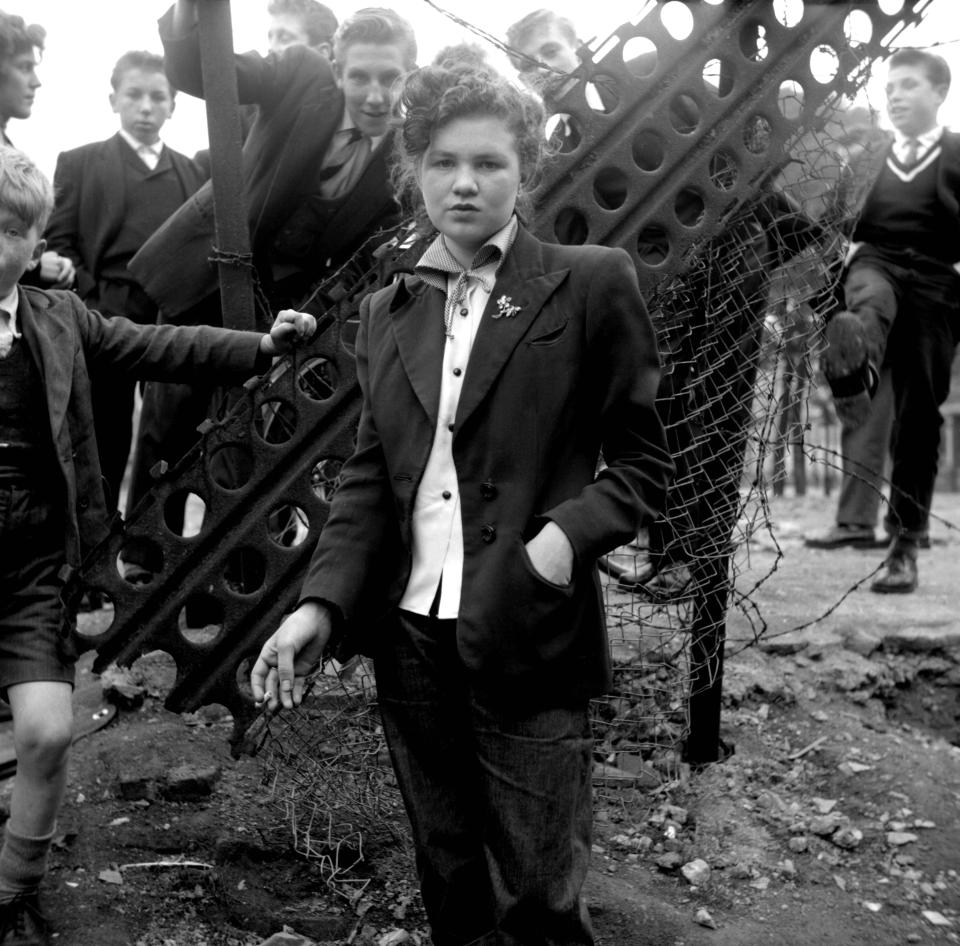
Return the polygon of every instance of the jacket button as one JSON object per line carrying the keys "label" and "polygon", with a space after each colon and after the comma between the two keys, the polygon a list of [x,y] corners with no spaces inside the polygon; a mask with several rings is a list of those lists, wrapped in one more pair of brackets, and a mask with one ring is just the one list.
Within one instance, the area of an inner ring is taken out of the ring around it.
{"label": "jacket button", "polygon": [[496,487],[490,480],[482,482],[480,489],[482,498],[487,501],[495,499],[498,494],[498,491]]}
{"label": "jacket button", "polygon": [[484,543],[490,544],[495,540],[496,534],[496,528],[490,524],[485,524],[481,529],[481,538]]}

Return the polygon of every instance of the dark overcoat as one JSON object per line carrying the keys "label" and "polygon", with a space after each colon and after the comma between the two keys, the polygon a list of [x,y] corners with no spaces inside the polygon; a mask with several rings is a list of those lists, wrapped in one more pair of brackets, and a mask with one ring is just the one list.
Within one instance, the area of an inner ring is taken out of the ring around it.
{"label": "dark overcoat", "polygon": [[[123,150],[131,150],[119,133],[106,140],[87,144],[59,154],[54,177],[56,203],[44,236],[49,248],[71,259],[76,268],[75,290],[95,308],[97,283],[105,257],[124,223],[127,210]],[[207,176],[195,161],[164,145],[182,189],[181,200],[195,193]]]}
{"label": "dark overcoat", "polygon": [[[235,56],[239,102],[258,105],[258,114],[243,146],[244,193],[252,248],[257,258],[265,251],[302,202],[316,176],[332,136],[340,126],[345,102],[327,58],[306,46],[293,46],[279,54],[242,53]],[[171,321],[213,293],[219,284],[216,264],[210,260],[215,240],[212,184],[208,181],[154,234],[128,266],[161,310],[161,317]],[[397,211],[385,164],[391,143],[386,139],[372,156],[358,182],[325,227],[338,254],[345,259]],[[167,72],[176,88],[202,98],[203,88],[197,30],[180,37],[172,33],[172,14],[169,10],[159,22]]]}

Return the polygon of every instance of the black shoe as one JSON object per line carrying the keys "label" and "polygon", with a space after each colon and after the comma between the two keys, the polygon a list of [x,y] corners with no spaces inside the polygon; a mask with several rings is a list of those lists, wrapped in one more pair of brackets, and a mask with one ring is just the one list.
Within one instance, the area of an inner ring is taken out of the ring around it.
{"label": "black shoe", "polygon": [[890,594],[895,593],[912,593],[918,585],[918,573],[916,555],[901,548],[895,548],[891,550],[884,563],[883,570],[877,579],[871,584],[871,592]]}
{"label": "black shoe", "polygon": [[49,946],[50,942],[48,924],[39,906],[38,895],[34,893],[22,895],[7,903],[0,905],[0,946]]}
{"label": "black shoe", "polygon": [[[866,526],[842,523],[838,523],[821,535],[805,538],[804,543],[807,547],[830,550],[844,547],[867,548],[879,547],[874,529]],[[880,545],[884,546],[888,543],[882,540]]]}

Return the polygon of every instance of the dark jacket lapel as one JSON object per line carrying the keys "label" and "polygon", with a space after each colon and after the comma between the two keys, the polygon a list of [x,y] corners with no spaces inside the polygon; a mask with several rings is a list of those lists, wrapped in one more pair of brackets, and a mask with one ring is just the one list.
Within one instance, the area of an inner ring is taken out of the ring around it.
{"label": "dark jacket lapel", "polygon": [[[521,227],[514,244],[500,272],[483,315],[470,357],[456,416],[458,430],[482,401],[503,369],[514,349],[531,328],[541,313],[545,304],[569,271],[565,268],[551,271],[543,259],[543,245]],[[500,314],[510,306],[517,307],[513,315]]]}
{"label": "dark jacket lapel", "polygon": [[[67,329],[62,319],[49,318],[46,311],[35,312],[21,288],[17,316],[18,322],[29,350],[33,353],[41,373],[45,388],[52,436],[55,443],[58,439],[66,413],[73,381],[73,345],[67,340],[61,342],[60,337]],[[43,299],[39,304],[46,308],[46,303]]]}
{"label": "dark jacket lapel", "polygon": [[401,362],[416,395],[433,426],[437,424],[443,354],[445,342],[444,327],[444,314],[445,294],[438,289],[428,286],[417,277],[408,276],[398,287],[390,303],[391,322]]}

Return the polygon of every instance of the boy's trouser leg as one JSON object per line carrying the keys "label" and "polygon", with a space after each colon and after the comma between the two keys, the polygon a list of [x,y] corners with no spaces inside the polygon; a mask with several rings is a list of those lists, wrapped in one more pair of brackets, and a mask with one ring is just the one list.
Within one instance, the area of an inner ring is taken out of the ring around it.
{"label": "boy's trouser leg", "polygon": [[456,623],[402,614],[375,664],[379,703],[391,755],[413,831],[421,890],[435,946],[589,946],[594,942],[580,895],[589,860],[591,831],[591,742],[587,706],[538,710],[505,709],[471,691],[456,652]]}
{"label": "boy's trouser leg", "polygon": [[862,526],[874,529],[877,523],[884,485],[884,474],[890,450],[890,439],[893,422],[894,404],[891,371],[887,366],[881,371],[879,384],[866,421],[862,426],[855,428],[843,428],[841,435],[843,475],[836,518],[838,524]]}
{"label": "boy's trouser leg", "polygon": [[890,534],[914,542],[922,540],[927,532],[939,456],[940,430],[943,420],[939,409],[949,394],[952,362],[960,330],[960,279],[915,273],[910,283],[909,294],[891,338],[891,365],[896,408],[893,433],[893,461],[890,508],[884,524]]}

